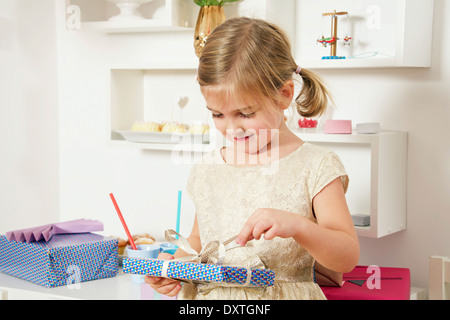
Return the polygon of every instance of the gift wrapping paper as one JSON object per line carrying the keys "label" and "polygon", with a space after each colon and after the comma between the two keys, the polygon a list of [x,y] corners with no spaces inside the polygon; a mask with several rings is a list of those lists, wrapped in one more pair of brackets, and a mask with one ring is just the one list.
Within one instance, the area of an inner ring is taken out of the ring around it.
{"label": "gift wrapping paper", "polygon": [[8,274],[49,288],[98,279],[113,277],[118,274],[118,240],[108,238],[92,233],[83,233],[81,234],[68,234],[54,235],[50,241],[39,241],[30,243],[11,241],[7,240],[6,236],[0,236],[0,272]]}
{"label": "gift wrapping paper", "polygon": [[[247,278],[247,269],[240,267],[188,262],[174,261],[169,261],[167,271],[167,277],[176,279],[196,281],[197,282],[221,282],[230,284],[245,285]],[[165,260],[151,259],[125,258],[123,261],[123,272],[133,274],[155,276],[162,276],[162,271]],[[263,269],[251,269],[252,273],[250,286],[260,287],[273,286],[275,275],[274,271]]]}

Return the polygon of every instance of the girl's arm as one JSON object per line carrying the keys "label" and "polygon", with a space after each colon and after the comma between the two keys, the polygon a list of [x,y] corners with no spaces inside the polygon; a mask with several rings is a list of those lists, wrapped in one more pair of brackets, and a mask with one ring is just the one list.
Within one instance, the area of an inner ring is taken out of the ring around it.
{"label": "girl's arm", "polygon": [[349,272],[355,267],[359,259],[359,241],[346,203],[344,190],[339,177],[325,187],[313,200],[313,207],[317,219],[316,223],[303,216],[297,214],[274,209],[258,209],[247,221],[236,241],[241,245],[253,239],[259,239],[263,233],[265,238],[269,240],[275,237],[292,238],[308,251],[319,263],[332,270],[340,272]]}
{"label": "girl's arm", "polygon": [[332,270],[344,272],[349,272],[355,267],[359,259],[359,242],[348,207],[346,202],[344,190],[340,178],[337,178],[323,189],[320,193],[315,196],[313,200],[313,206],[317,221],[317,224],[309,220],[305,219],[298,224],[298,231],[294,238],[301,245],[320,263],[324,266]]}

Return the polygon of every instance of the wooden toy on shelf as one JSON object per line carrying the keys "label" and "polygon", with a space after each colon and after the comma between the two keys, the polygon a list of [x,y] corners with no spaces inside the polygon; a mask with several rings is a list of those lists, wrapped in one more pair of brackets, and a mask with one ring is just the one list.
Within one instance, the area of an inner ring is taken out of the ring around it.
{"label": "wooden toy on shelf", "polygon": [[[326,48],[329,44],[331,49],[330,52],[330,56],[325,56],[321,59],[345,59],[345,56],[337,56],[337,43],[339,39],[338,36],[338,20],[339,16],[348,16],[348,12],[338,12],[337,13],[335,9],[333,12],[323,13],[321,17],[331,17],[331,36],[327,38],[323,36],[317,40],[317,43],[321,43]],[[344,45],[350,45],[350,41],[352,38],[347,35],[344,38]]]}

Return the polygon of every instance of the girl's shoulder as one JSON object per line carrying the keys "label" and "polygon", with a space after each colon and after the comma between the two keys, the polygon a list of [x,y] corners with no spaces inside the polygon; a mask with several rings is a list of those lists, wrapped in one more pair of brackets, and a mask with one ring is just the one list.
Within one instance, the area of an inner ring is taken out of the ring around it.
{"label": "girl's shoulder", "polygon": [[289,165],[300,169],[303,168],[307,168],[310,173],[314,175],[319,175],[324,173],[328,171],[337,171],[345,172],[345,169],[343,163],[338,155],[332,150],[325,147],[306,142],[292,154],[292,157],[289,157]]}
{"label": "girl's shoulder", "polygon": [[325,158],[328,156],[333,156],[336,154],[331,149],[307,142],[304,143],[290,155],[293,157],[285,157],[287,158],[291,158],[291,160],[296,161],[302,160],[303,161],[321,162]]}
{"label": "girl's shoulder", "polygon": [[308,143],[306,147],[309,158],[310,175],[315,177],[313,187],[312,185],[313,196],[319,192],[324,187],[336,178],[340,177],[345,191],[346,192],[348,188],[349,180],[345,167],[339,156],[332,150],[324,147]]}

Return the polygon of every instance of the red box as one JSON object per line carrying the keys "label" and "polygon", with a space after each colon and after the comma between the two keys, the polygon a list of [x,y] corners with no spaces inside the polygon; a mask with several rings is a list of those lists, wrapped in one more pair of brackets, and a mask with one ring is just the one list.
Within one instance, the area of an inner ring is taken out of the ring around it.
{"label": "red box", "polygon": [[328,300],[410,300],[410,270],[406,268],[392,268],[372,266],[357,266],[354,270],[343,275],[344,283],[342,287],[321,287],[321,288]]}

